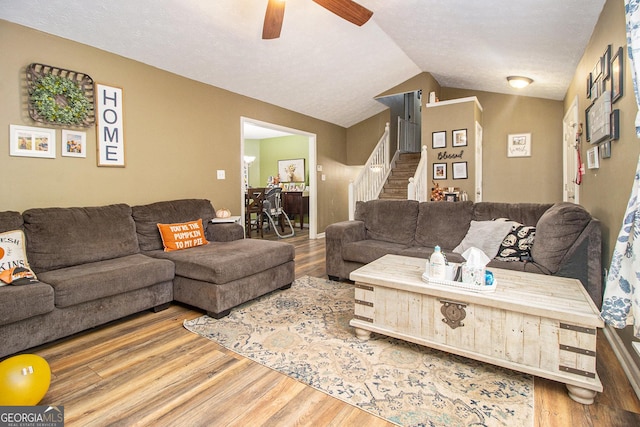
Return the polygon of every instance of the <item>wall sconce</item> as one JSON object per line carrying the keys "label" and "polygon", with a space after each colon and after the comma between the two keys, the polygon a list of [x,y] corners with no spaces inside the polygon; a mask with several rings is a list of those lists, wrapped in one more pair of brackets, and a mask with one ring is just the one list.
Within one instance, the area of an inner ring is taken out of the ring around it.
{"label": "wall sconce", "polygon": [[527,77],[519,76],[508,76],[507,79],[508,82],[511,87],[519,89],[526,87],[532,83],[533,83],[533,80]]}

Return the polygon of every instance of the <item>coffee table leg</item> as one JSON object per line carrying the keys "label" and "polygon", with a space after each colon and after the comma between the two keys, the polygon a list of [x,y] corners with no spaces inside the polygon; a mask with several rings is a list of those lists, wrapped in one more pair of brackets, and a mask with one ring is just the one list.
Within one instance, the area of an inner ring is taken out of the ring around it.
{"label": "coffee table leg", "polygon": [[582,404],[589,405],[594,403],[595,396],[597,395],[597,392],[595,391],[572,385],[566,384],[569,396],[575,401]]}
{"label": "coffee table leg", "polygon": [[356,337],[360,339],[361,340],[366,340],[370,339],[371,335],[371,331],[366,330],[358,328],[355,328],[355,331]]}

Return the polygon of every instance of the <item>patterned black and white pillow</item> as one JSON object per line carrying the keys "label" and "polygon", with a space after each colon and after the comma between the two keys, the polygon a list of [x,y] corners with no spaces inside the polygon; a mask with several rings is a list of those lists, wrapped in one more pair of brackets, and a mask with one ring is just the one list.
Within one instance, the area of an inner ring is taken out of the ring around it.
{"label": "patterned black and white pillow", "polygon": [[[536,230],[536,226],[526,226],[520,223],[515,223],[511,230],[503,240],[495,258],[502,261],[524,261],[531,260],[531,249],[533,245]],[[500,218],[499,221],[504,221],[504,218]]]}

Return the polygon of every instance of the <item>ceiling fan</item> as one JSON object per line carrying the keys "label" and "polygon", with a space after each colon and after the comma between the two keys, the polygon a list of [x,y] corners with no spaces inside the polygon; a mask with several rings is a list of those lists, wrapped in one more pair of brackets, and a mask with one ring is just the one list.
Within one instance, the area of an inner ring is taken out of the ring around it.
{"label": "ceiling fan", "polygon": [[[369,20],[373,12],[351,0],[312,0],[316,3],[346,20],[356,25],[361,26]],[[262,39],[270,39],[279,38],[283,22],[285,4],[285,0],[269,0],[267,7],[264,21]]]}

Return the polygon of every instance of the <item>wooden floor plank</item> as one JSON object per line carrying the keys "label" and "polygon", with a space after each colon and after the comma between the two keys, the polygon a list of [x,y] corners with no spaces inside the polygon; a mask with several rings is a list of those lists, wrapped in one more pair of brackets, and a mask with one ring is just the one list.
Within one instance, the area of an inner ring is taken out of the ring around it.
{"label": "wooden floor plank", "polygon": [[[41,404],[65,406],[65,426],[183,426],[346,426],[389,427],[393,424],[238,355],[209,340],[187,331],[182,325],[183,321],[201,316],[201,310],[175,303],[160,313],[143,312],[28,351],[43,356],[50,364],[52,371],[51,386]],[[534,423],[536,427],[563,426],[604,426],[608,427],[640,425],[640,404],[621,367],[603,334],[598,333],[597,367],[604,389],[593,405],[582,405],[570,399],[563,384],[539,378],[534,381]],[[286,241],[296,245],[296,278],[306,275],[325,278],[325,240],[307,240],[308,231],[296,229],[295,237],[279,240],[274,233],[265,233],[265,239]]]}

